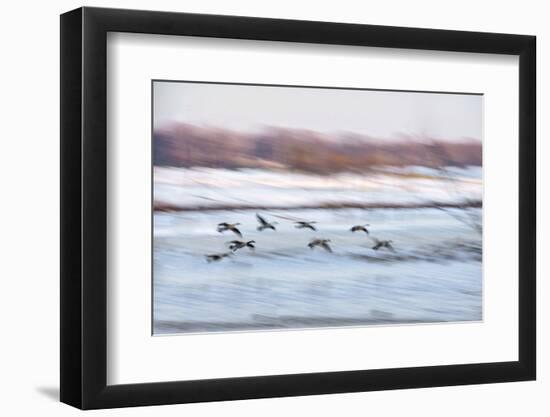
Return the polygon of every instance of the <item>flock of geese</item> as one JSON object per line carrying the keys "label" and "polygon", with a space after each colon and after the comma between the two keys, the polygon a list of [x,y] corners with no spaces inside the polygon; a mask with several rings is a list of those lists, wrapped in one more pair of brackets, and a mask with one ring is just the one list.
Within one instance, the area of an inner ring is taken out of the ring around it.
{"label": "flock of geese", "polygon": [[[211,254],[205,255],[208,262],[220,261],[225,258],[231,256],[239,250],[245,248],[251,250],[255,250],[255,240],[246,241],[242,240],[234,240],[227,242],[229,251],[224,253]],[[221,233],[229,231],[242,238],[244,237],[238,227],[241,223],[232,223],[222,222],[217,225],[217,231]],[[329,243],[332,240],[324,238],[314,238],[306,245],[312,250],[316,247],[322,248],[327,252],[332,253],[332,249]],[[258,214],[256,214],[256,218],[259,224],[256,229],[259,231],[270,229],[276,231],[277,222],[270,222]],[[380,240],[376,238],[372,238],[374,242],[373,250],[386,249],[394,251],[391,240]],[[309,229],[316,232],[315,221],[294,221],[295,228],[300,229]],[[368,235],[370,235],[368,228],[369,224],[352,226],[349,230],[352,232],[364,232]]]}

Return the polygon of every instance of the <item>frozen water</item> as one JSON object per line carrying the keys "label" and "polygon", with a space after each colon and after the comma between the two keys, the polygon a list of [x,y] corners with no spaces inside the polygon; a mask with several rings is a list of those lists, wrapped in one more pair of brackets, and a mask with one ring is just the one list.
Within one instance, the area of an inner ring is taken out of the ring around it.
{"label": "frozen water", "polygon": [[[154,329],[156,334],[167,333],[314,327],[400,323],[482,320],[482,299],[481,236],[471,227],[445,211],[434,209],[322,209],[300,210],[287,209],[260,213],[269,220],[278,222],[276,231],[268,230],[258,231],[254,210],[226,210],[202,212],[156,213],[154,219]],[[228,252],[227,242],[239,237],[229,231],[218,233],[215,226],[221,222],[238,223],[244,240],[256,240],[256,250],[245,248],[220,261],[207,263],[205,254]],[[306,245],[313,238],[329,238],[333,252],[329,253],[318,247],[311,249]],[[395,252],[385,249],[373,250],[373,237],[392,240]],[[295,228],[292,220],[316,220],[317,231]],[[349,230],[352,225],[370,223],[370,235]]]}

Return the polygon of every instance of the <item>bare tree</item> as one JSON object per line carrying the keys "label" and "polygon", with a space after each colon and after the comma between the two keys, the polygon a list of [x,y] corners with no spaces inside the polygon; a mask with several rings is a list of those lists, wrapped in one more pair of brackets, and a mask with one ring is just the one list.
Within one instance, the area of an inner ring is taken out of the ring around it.
{"label": "bare tree", "polygon": [[[432,142],[427,146],[429,150],[428,156],[434,169],[438,171],[439,175],[447,184],[449,193],[457,197],[462,197],[463,193],[460,189],[459,182],[455,175],[450,172],[445,163],[449,158],[445,149],[440,143]],[[477,206],[476,202],[468,198],[462,198],[465,204],[460,209],[456,209],[435,205],[436,208],[443,211],[458,221],[464,224],[472,229],[476,232],[482,235],[482,213]]]}

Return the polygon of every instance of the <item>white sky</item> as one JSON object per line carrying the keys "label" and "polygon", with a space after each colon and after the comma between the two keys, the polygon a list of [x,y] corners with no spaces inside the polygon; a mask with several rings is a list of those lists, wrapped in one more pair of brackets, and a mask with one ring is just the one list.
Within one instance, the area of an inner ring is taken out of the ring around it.
{"label": "white sky", "polygon": [[183,122],[203,126],[219,127],[244,132],[260,131],[267,126],[308,129],[324,133],[352,132],[381,138],[395,138],[398,134],[419,135],[448,140],[456,140],[466,138],[482,139],[483,119],[483,97],[479,95],[446,94],[335,89],[275,87],[155,81],[154,86],[154,127],[158,128],[171,122]]}

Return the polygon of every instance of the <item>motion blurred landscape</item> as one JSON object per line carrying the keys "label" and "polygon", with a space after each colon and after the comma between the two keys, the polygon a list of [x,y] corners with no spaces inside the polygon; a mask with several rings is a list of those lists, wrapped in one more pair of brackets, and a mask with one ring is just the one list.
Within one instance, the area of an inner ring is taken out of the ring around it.
{"label": "motion blurred landscape", "polygon": [[312,131],[271,127],[260,133],[251,133],[245,134],[220,128],[208,128],[179,123],[155,132],[154,139],[154,166],[191,167],[196,166],[233,169],[244,168],[290,169],[326,175],[337,172],[363,172],[375,167],[386,166],[423,166],[430,167],[453,166],[481,166],[482,161],[481,142],[473,139],[451,142],[428,138],[420,138],[403,135],[396,140],[390,142],[350,133],[333,136],[323,135]]}
{"label": "motion blurred landscape", "polygon": [[[155,82],[155,119],[153,137],[154,223],[153,314],[155,334],[165,334],[446,322],[465,322],[482,320],[482,186],[481,97],[422,93],[353,91],[353,103],[363,103],[373,111],[352,130],[344,121],[350,111],[336,104],[346,102],[346,90],[334,92],[311,89]],[[390,111],[396,116],[391,135],[383,133]],[[232,250],[233,241],[254,242],[251,246]],[[315,239],[328,241],[330,251],[311,244]],[[235,224],[241,236],[218,224]],[[274,227],[262,230],[258,215]],[[366,231],[351,231],[352,226],[367,224]],[[311,222],[312,228],[297,228],[298,222]],[[376,247],[378,242],[392,242],[387,246]],[[457,131],[462,124],[470,130]],[[365,133],[378,127],[379,133]]]}

